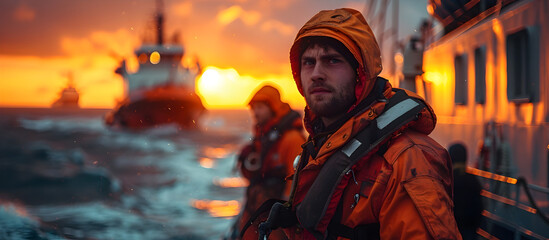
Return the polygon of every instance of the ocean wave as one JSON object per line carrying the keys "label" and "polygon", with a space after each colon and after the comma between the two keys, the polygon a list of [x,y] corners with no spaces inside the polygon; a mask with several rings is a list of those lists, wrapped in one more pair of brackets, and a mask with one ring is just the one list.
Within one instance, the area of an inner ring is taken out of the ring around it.
{"label": "ocean wave", "polygon": [[51,118],[33,119],[19,118],[18,121],[21,127],[31,130],[40,131],[52,131],[73,132],[77,131],[90,132],[106,132],[107,130],[101,118]]}

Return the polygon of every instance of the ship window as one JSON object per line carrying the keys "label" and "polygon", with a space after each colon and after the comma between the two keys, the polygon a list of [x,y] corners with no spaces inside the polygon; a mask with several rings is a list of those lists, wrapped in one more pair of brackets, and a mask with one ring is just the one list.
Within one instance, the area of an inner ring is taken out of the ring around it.
{"label": "ship window", "polygon": [[467,105],[467,89],[468,91],[467,84],[467,54],[463,54],[455,57],[455,93],[454,100],[457,105]]}
{"label": "ship window", "polygon": [[142,53],[138,56],[138,60],[140,64],[144,64],[148,62],[148,58],[147,54],[143,53]]}
{"label": "ship window", "polygon": [[508,35],[506,39],[507,61],[507,92],[509,100],[517,103],[538,101],[539,95],[539,36],[537,27],[529,27]]}
{"label": "ship window", "polygon": [[475,78],[475,102],[480,104],[484,104],[486,100],[486,47],[482,46],[474,50]]}

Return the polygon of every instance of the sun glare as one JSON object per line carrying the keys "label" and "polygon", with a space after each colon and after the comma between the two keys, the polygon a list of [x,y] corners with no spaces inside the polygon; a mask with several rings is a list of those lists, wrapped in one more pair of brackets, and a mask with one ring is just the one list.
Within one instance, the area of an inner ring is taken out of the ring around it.
{"label": "sun glare", "polygon": [[208,66],[202,75],[197,81],[198,91],[203,98],[205,106],[208,108],[245,108],[244,103],[250,92],[257,83],[246,81],[241,78],[236,70],[232,68],[228,69],[222,69],[210,66]]}
{"label": "sun glare", "polygon": [[293,108],[300,108],[304,106],[304,102],[303,98],[299,93],[291,76],[269,76],[260,78],[249,76],[241,76],[234,68],[223,69],[211,66],[208,66],[197,82],[197,91],[204,101],[205,108],[212,109],[243,109],[247,108],[246,104],[252,93],[261,85],[269,84],[278,88],[281,92],[282,100],[288,102]]}
{"label": "sun glare", "polygon": [[223,77],[218,69],[212,67],[208,67],[202,75],[198,81],[199,88],[201,92],[201,93],[206,94],[213,93],[221,90],[218,86],[222,85],[222,79]]}

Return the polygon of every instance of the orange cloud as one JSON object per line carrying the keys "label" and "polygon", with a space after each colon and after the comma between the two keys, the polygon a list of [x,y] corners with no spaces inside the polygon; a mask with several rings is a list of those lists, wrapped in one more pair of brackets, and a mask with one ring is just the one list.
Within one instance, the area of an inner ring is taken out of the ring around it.
{"label": "orange cloud", "polygon": [[121,29],[114,32],[97,31],[91,32],[88,37],[80,38],[62,37],[61,42],[62,50],[69,55],[103,55],[108,54],[113,56],[124,57],[122,56],[128,57],[133,56],[133,50],[139,43],[139,41],[134,34],[124,29]]}
{"label": "orange cloud", "polygon": [[29,22],[34,20],[36,15],[35,10],[31,9],[27,4],[23,3],[24,4],[19,5],[13,14],[13,18],[18,21],[25,22]]}
{"label": "orange cloud", "polygon": [[[278,0],[276,1],[257,1],[260,6],[264,9],[274,9],[272,8],[281,9],[287,9],[292,6],[296,2],[300,0]],[[316,1],[310,3],[313,5],[318,2]]]}
{"label": "orange cloud", "polygon": [[227,9],[220,11],[217,16],[218,22],[223,25],[225,25],[229,24],[238,18],[242,11],[243,11],[241,7],[236,5]]}
{"label": "orange cloud", "polygon": [[259,12],[255,11],[246,11],[241,7],[237,5],[234,5],[230,7],[221,11],[217,14],[217,18],[218,22],[222,25],[227,25],[238,19],[241,19],[246,25],[251,26],[255,25],[261,18],[261,14]]}
{"label": "orange cloud", "polygon": [[193,10],[193,3],[190,1],[183,1],[185,2],[177,3],[171,8],[171,10],[175,16],[177,16],[181,17],[190,16]]}
{"label": "orange cloud", "polygon": [[289,36],[293,35],[297,32],[296,28],[293,25],[285,24],[279,21],[275,20],[270,20],[265,22],[261,25],[261,29],[264,31],[276,31],[281,34],[284,35]]}

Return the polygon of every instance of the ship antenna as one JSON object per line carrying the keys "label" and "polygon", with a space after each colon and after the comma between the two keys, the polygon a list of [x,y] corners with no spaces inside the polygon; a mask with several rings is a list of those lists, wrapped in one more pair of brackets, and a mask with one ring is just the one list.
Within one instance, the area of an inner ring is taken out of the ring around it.
{"label": "ship antenna", "polygon": [[162,0],[157,0],[156,3],[157,11],[156,15],[156,19],[157,39],[157,43],[158,45],[162,45],[163,43],[163,25],[164,21],[163,10],[163,4]]}
{"label": "ship antenna", "polygon": [[72,71],[68,71],[66,74],[68,81],[67,79],[67,83],[68,87],[74,87],[74,80]]}

